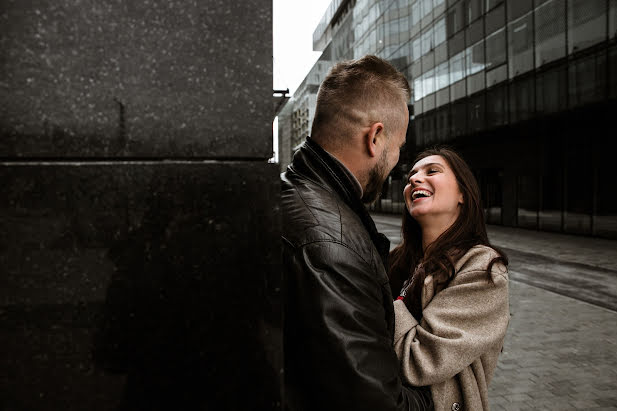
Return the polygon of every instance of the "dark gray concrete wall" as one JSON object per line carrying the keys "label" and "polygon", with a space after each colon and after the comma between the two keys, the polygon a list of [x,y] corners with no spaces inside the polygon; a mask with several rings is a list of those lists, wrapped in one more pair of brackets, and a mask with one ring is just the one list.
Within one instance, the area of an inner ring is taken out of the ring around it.
{"label": "dark gray concrete wall", "polygon": [[208,409],[276,409],[280,407],[282,357],[280,293],[279,204],[278,166],[266,163],[272,152],[271,1],[254,0],[239,3],[210,0],[197,2],[61,0],[33,2],[5,1],[1,10],[0,41],[2,48],[0,92],[0,311],[0,408],[13,410]]}
{"label": "dark gray concrete wall", "polygon": [[150,156],[247,157],[270,158],[271,142],[263,136],[271,125],[272,75],[271,2],[259,0],[232,2],[218,0],[196,1],[113,1],[75,0],[24,2],[9,0],[3,2],[1,21],[2,60],[1,129],[0,156],[102,156],[115,155]]}

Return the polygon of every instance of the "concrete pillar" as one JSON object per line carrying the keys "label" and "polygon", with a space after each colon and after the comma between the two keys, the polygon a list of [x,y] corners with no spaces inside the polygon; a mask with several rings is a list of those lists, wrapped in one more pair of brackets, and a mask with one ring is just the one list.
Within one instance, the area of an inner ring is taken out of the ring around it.
{"label": "concrete pillar", "polygon": [[188,1],[43,0],[34,3],[8,0],[0,15],[0,42],[3,50],[0,107],[0,346],[0,391],[5,409],[101,409],[280,409],[282,358],[279,249],[279,166],[266,163],[272,154],[272,2],[263,0],[232,2],[218,0]]}

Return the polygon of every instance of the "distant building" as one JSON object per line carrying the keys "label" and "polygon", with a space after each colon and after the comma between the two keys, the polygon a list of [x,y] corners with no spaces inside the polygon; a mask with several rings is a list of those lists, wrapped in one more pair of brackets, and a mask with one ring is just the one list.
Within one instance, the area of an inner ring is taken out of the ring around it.
{"label": "distant building", "polygon": [[[322,54],[297,89],[293,97],[285,106],[279,115],[279,154],[286,150],[289,152],[282,155],[280,154],[279,162],[283,172],[291,160],[291,155],[310,133],[311,127],[315,112],[317,93],[321,83],[333,64],[330,58],[330,54],[327,49]],[[289,160],[285,163],[284,158]]]}
{"label": "distant building", "polygon": [[[413,113],[408,139],[409,152],[404,155],[384,189],[384,196],[375,206],[377,210],[400,212],[403,206],[400,192],[405,182],[403,170],[408,170],[410,157],[423,148],[438,144],[454,146],[470,164],[479,181],[488,223],[551,231],[617,238],[617,168],[614,118],[617,111],[617,1],[607,0],[333,0],[313,35],[314,49],[327,51],[329,63],[371,54],[387,59],[407,76],[413,90],[411,104]],[[297,90],[293,98],[298,101],[297,130],[310,130],[312,97],[319,82],[309,74],[305,82],[312,86]],[[309,126],[304,126],[307,118],[300,110],[308,108]]]}
{"label": "distant building", "polygon": [[289,99],[278,115],[278,157],[281,172],[284,172],[286,168],[289,164],[293,153],[291,140],[292,132],[292,124],[291,115],[293,108],[293,98]]}

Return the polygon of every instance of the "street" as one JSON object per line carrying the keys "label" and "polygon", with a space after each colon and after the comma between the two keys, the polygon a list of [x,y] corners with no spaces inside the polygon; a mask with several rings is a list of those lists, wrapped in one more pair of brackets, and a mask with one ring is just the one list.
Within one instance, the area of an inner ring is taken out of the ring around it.
{"label": "street", "polygon": [[[489,390],[489,398],[492,410],[617,410],[617,270],[613,269],[617,263],[617,241],[593,239],[489,225],[489,241],[505,250],[509,258],[511,320],[502,355]],[[400,242],[400,215],[373,214],[379,232],[386,234],[394,246]]]}

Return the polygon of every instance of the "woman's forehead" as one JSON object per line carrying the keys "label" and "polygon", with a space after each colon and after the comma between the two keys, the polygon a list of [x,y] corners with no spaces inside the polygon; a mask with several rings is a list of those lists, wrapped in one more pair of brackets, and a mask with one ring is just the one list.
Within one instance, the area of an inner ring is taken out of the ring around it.
{"label": "woman's forehead", "polygon": [[447,164],[443,157],[439,155],[431,155],[422,159],[415,163],[412,169],[418,169],[426,166],[432,164],[438,164],[443,166],[447,166]]}

